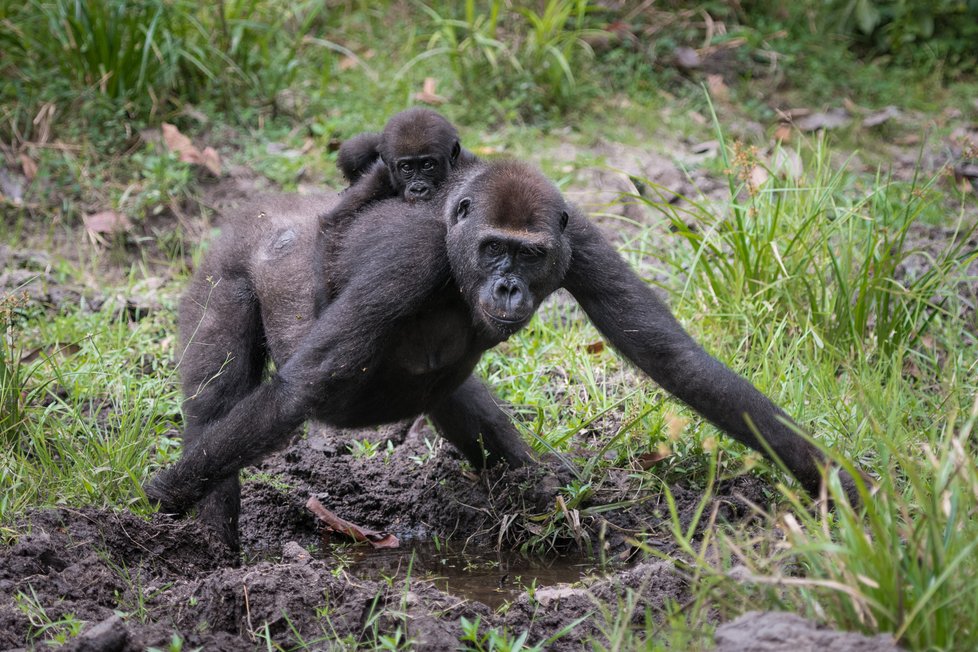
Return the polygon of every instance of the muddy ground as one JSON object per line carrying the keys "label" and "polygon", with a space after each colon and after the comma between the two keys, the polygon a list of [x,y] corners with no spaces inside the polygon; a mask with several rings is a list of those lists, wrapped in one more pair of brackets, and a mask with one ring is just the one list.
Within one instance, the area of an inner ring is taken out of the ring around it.
{"label": "muddy ground", "polygon": [[[635,551],[632,538],[666,553],[673,551],[663,496],[640,488],[626,469],[608,475],[580,511],[560,516],[552,533],[531,515],[555,509],[533,495],[548,473],[566,476],[554,459],[548,472],[492,472],[476,478],[426,424],[407,422],[362,432],[339,432],[315,425],[248,475],[243,491],[242,558],[232,554],[193,521],[157,516],[147,522],[125,511],[61,508],[30,513],[16,528],[22,535],[0,550],[0,650],[30,647],[44,641],[68,639],[70,650],[114,650],[167,649],[175,632],[184,639],[184,649],[237,650],[278,645],[316,648],[371,646],[396,633],[424,650],[456,650],[462,633],[461,618],[529,633],[528,643],[537,643],[563,632],[546,650],[578,650],[588,641],[605,639],[609,611],[635,604],[633,613],[610,614],[637,623],[671,603],[682,605],[691,596],[686,578],[669,564]],[[749,614],[718,629],[716,643],[722,650],[895,649],[887,637],[865,638],[826,631],[790,614]],[[70,302],[98,311],[110,299],[93,283],[59,284],[50,273],[49,258],[63,253],[0,246],[0,291],[24,287],[33,301],[55,308]],[[701,173],[688,177],[668,158],[606,143],[597,145],[611,167],[632,168],[632,175],[656,181],[679,196],[702,191],[708,199],[725,200],[723,185]],[[650,219],[646,209],[627,203],[610,203],[621,193],[638,192],[630,176],[603,168],[580,174],[574,199],[591,210],[639,221]],[[310,495],[343,518],[369,528],[395,533],[401,540],[401,555],[323,541],[317,520],[304,506]],[[766,488],[755,478],[744,477],[722,483],[707,511],[728,522],[743,523],[753,517],[750,504],[765,504]],[[240,168],[206,191],[206,204],[225,209],[265,189],[255,173]],[[165,269],[144,295],[123,298],[133,313],[158,307],[152,292],[169,281]],[[923,226],[913,235],[926,250],[945,247],[952,230]],[[672,488],[685,524],[701,499],[696,491],[680,485]],[[529,564],[511,552],[533,541],[543,557]],[[349,443],[355,439],[379,443],[374,455],[354,454]],[[586,508],[623,502],[623,506],[593,515]],[[466,588],[465,576],[477,572],[476,589]],[[562,154],[571,161],[579,154],[572,148]],[[599,220],[607,226],[623,224],[613,218]],[[446,547],[431,551],[432,540]]]}
{"label": "muddy ground", "polygon": [[[681,604],[689,597],[686,579],[668,563],[636,555],[623,560],[631,550],[624,535],[644,536],[663,528],[661,496],[636,496],[625,481],[609,482],[592,502],[639,499],[633,506],[583,520],[583,530],[612,561],[604,570],[593,564],[578,582],[524,588],[530,577],[514,578],[506,560],[490,552],[500,542],[500,524],[515,516],[510,540],[503,536],[502,549],[509,549],[531,524],[520,501],[520,484],[533,481],[533,473],[497,473],[477,479],[466,473],[459,457],[445,445],[430,453],[431,430],[406,423],[359,435],[392,442],[392,452],[359,459],[347,449],[348,434],[319,429],[265,462],[244,488],[242,532],[246,562],[242,563],[193,520],[174,520],[159,515],[147,522],[127,512],[66,508],[33,512],[21,526],[25,534],[0,551],[0,649],[17,649],[64,633],[70,621],[85,623],[69,650],[120,650],[165,649],[176,632],[184,639],[184,649],[237,650],[264,647],[268,638],[284,648],[301,645],[318,648],[374,646],[380,637],[399,633],[419,650],[456,650],[462,635],[461,618],[529,633],[528,641],[536,644],[564,631],[546,650],[579,650],[590,640],[604,640],[610,610],[631,603],[633,613],[611,615],[642,624],[646,610],[659,614],[669,600]],[[341,516],[364,526],[393,531],[402,539],[401,571],[378,576],[361,559],[384,553],[323,544],[315,518],[303,506],[310,493]],[[435,586],[446,571],[437,567],[438,554],[408,571],[413,542],[438,536],[470,549],[473,566],[503,559],[483,574],[489,590],[445,592]],[[744,519],[750,514],[747,501],[763,500],[760,481],[742,478],[722,486],[714,503],[723,519]],[[795,642],[832,635],[800,619],[775,631]],[[687,519],[700,495],[676,486],[680,510]],[[507,591],[508,609],[492,610],[484,601],[496,588]],[[751,622],[738,624],[731,640],[742,640]],[[568,536],[553,541],[560,549],[572,548],[576,543]],[[650,539],[649,543],[669,551],[669,538]],[[892,649],[881,639],[868,650]],[[42,622],[64,623],[44,630]]]}

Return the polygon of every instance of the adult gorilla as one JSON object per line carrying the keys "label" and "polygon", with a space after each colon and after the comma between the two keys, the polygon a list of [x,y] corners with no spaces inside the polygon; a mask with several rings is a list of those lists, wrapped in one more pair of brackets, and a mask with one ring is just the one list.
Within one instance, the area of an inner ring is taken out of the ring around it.
{"label": "adult gorilla", "polygon": [[[285,444],[298,426],[311,417],[340,427],[361,427],[428,413],[440,432],[478,468],[500,461],[516,466],[532,462],[531,452],[488,390],[471,372],[483,353],[524,326],[546,296],[564,286],[614,347],[662,386],[741,442],[780,459],[810,493],[819,490],[823,455],[794,431],[792,421],[761,392],[699,348],[658,298],[579,211],[565,202],[559,191],[534,168],[514,161],[467,165],[445,183],[434,200],[413,205],[393,198],[368,205],[350,228],[337,255],[339,294],[314,318],[316,212],[297,198],[274,201],[238,219],[216,244],[196,274],[180,308],[180,331],[187,350],[181,364],[187,422],[183,456],[149,482],[145,493],[165,512],[182,514],[201,501],[201,515],[233,545],[237,544],[238,471]],[[278,372],[261,382],[269,357]],[[855,496],[855,482],[846,475],[843,479],[850,496]]]}

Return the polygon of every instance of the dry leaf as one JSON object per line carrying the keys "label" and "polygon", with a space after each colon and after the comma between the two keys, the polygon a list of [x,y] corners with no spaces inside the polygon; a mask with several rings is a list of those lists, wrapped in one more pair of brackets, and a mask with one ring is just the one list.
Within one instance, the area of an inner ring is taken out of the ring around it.
{"label": "dry leaf", "polygon": [[775,130],[774,135],[775,141],[785,143],[790,141],[791,137],[791,129],[790,125],[781,122]]}
{"label": "dry leaf", "polygon": [[38,168],[36,163],[25,153],[21,153],[19,157],[23,173],[27,180],[31,181],[35,178]]}
{"label": "dry leaf", "polygon": [[665,450],[659,449],[655,452],[642,454],[637,457],[636,461],[639,467],[643,470],[649,470],[657,464],[670,456],[671,452],[667,446]]}
{"label": "dry leaf", "polygon": [[163,141],[168,149],[176,153],[181,161],[202,166],[215,176],[221,176],[221,165],[219,153],[213,147],[206,147],[202,152],[195,147],[189,137],[182,134],[176,126],[168,123],[162,123]]}
{"label": "dry leaf", "polygon": [[445,103],[446,99],[436,94],[436,80],[432,77],[426,77],[423,83],[423,88],[421,92],[415,94],[414,99],[423,103],[435,105]]}
{"label": "dry leaf", "polygon": [[834,109],[827,112],[816,112],[797,120],[796,125],[799,130],[806,132],[838,128],[847,125],[850,121],[849,113],[843,109]]}
{"label": "dry leaf", "polygon": [[799,179],[803,173],[803,162],[800,156],[796,151],[789,147],[783,147],[775,150],[772,156],[772,162],[771,166],[773,171],[783,178],[794,179]]}
{"label": "dry leaf", "polygon": [[339,62],[338,66],[341,71],[346,71],[352,69],[358,65],[357,58],[350,56],[345,56]]}
{"label": "dry leaf", "polygon": [[131,225],[126,215],[112,210],[109,210],[83,216],[83,220],[85,227],[88,232],[93,234],[116,233],[127,231]]}
{"label": "dry leaf", "polygon": [[707,85],[710,95],[717,100],[724,101],[729,98],[729,90],[720,74],[709,74],[707,77]]}
{"label": "dry leaf", "polygon": [[588,344],[584,347],[586,352],[590,354],[598,354],[602,352],[605,347],[605,343],[602,341],[597,341]]}
{"label": "dry leaf", "polygon": [[753,165],[748,174],[748,184],[753,188],[760,188],[769,178],[769,174],[765,168],[759,165]]}
{"label": "dry leaf", "polygon": [[393,534],[375,531],[367,528],[363,528],[341,518],[324,507],[316,497],[312,496],[307,501],[306,506],[326,527],[328,531],[340,533],[350,537],[357,541],[365,541],[375,548],[399,548],[399,541]]}
{"label": "dry leaf", "polygon": [[900,115],[900,111],[896,107],[891,105],[879,111],[870,114],[862,120],[862,126],[865,128],[871,128],[882,124]]}
{"label": "dry leaf", "polygon": [[175,125],[164,122],[161,127],[163,136],[164,143],[169,150],[178,154],[181,161],[193,163],[196,163],[201,153],[194,147],[190,138],[181,133]]}
{"label": "dry leaf", "polygon": [[674,53],[676,66],[687,70],[699,68],[702,64],[700,57],[695,49],[688,47],[678,47]]}
{"label": "dry leaf", "polygon": [[203,151],[200,156],[199,164],[203,165],[214,177],[221,177],[221,163],[219,154],[213,147],[207,146]]}

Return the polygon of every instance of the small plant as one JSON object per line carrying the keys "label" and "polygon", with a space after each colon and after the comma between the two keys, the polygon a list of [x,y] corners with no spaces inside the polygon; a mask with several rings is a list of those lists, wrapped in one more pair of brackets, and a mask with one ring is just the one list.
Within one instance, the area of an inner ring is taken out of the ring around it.
{"label": "small plant", "polygon": [[464,645],[461,649],[467,652],[541,652],[545,648],[541,645],[530,646],[526,642],[529,635],[529,631],[523,631],[519,636],[513,637],[508,633],[497,628],[490,628],[486,630],[481,627],[481,617],[471,621],[464,617],[460,617],[460,624],[463,632],[459,642]]}
{"label": "small plant", "polygon": [[355,459],[370,459],[377,455],[381,447],[381,443],[367,439],[361,440],[354,440],[346,447]]}
{"label": "small plant", "polygon": [[141,182],[132,198],[128,197],[129,189],[122,197],[119,203],[123,205],[129,204],[129,212],[138,215],[144,214],[155,215],[189,197],[193,174],[190,164],[180,161],[176,152],[162,150],[154,144],[149,144],[146,151],[134,154],[133,159],[140,169]]}
{"label": "small plant", "polygon": [[78,636],[84,627],[85,622],[76,617],[73,613],[68,613],[57,619],[52,618],[47,612],[33,588],[30,588],[30,594],[18,591],[14,597],[14,604],[28,620],[30,624],[29,638],[34,641],[42,640],[53,646],[60,646],[66,644],[69,640]]}
{"label": "small plant", "polygon": [[441,447],[444,441],[442,438],[436,438],[433,440],[426,436],[425,435],[424,442],[427,451],[419,455],[410,456],[410,459],[419,466],[423,466],[435,457],[438,451]]}
{"label": "small plant", "polygon": [[[176,632],[172,634],[172,635],[169,643],[166,648],[162,649],[154,647],[147,648],[147,652],[183,652],[184,648],[184,639]],[[192,648],[189,652],[199,652],[204,648]]]}

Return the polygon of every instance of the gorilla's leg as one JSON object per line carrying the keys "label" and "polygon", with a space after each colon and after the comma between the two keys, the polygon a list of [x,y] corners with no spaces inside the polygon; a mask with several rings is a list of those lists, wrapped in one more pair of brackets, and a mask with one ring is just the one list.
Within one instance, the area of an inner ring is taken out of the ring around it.
{"label": "gorilla's leg", "polygon": [[[191,447],[204,427],[227,414],[235,404],[259,385],[267,361],[258,306],[246,279],[228,276],[221,278],[198,272],[182,299],[179,312],[179,326],[182,355],[179,366],[184,397],[183,410],[185,421],[184,442],[185,450]],[[199,502],[199,519],[216,531],[233,550],[238,550],[238,517],[240,509],[240,488],[238,475],[234,474],[225,479]]]}
{"label": "gorilla's leg", "polygon": [[530,449],[517,432],[510,418],[499,406],[495,398],[484,384],[471,375],[457,390],[429,411],[429,415],[442,436],[462,452],[475,468],[481,469],[503,461],[514,468],[535,462]]}

